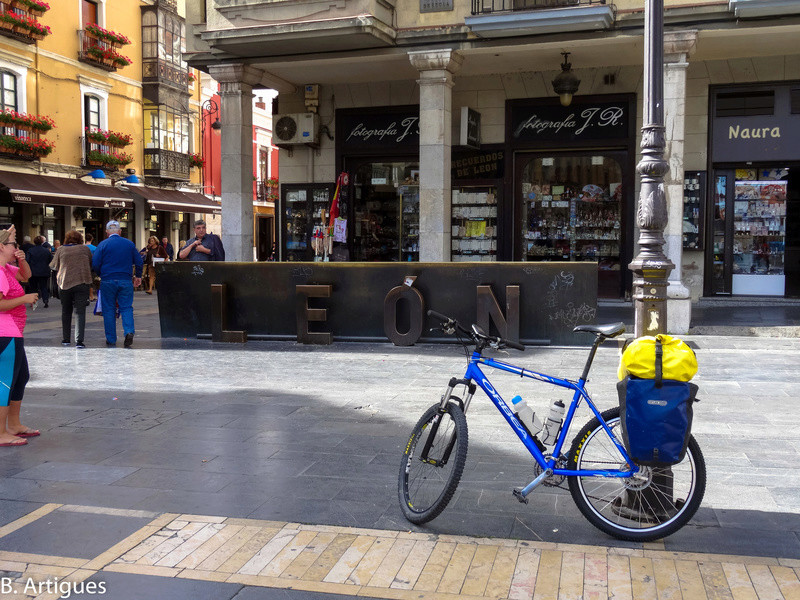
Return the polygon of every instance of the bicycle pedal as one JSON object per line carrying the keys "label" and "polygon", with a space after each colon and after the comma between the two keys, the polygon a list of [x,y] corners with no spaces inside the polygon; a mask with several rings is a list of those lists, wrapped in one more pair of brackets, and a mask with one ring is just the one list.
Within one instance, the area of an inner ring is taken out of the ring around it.
{"label": "bicycle pedal", "polygon": [[519,502],[524,504],[528,504],[529,501],[527,497],[526,497],[522,494],[522,490],[518,488],[514,488],[512,491],[512,495],[517,498]]}

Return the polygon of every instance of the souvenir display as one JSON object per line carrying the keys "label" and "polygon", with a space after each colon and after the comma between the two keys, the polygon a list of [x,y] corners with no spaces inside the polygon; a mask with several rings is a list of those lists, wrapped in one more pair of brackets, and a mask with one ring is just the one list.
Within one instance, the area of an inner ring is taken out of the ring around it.
{"label": "souvenir display", "polygon": [[[453,262],[482,261],[497,261],[497,188],[493,186],[462,186],[452,190],[452,213],[451,254]],[[524,191],[529,195],[540,194],[540,188],[527,186]]]}
{"label": "souvenir display", "polygon": [[766,181],[736,180],[734,184],[734,215],[733,274],[784,275],[784,258],[786,227],[786,203],[787,181]]}

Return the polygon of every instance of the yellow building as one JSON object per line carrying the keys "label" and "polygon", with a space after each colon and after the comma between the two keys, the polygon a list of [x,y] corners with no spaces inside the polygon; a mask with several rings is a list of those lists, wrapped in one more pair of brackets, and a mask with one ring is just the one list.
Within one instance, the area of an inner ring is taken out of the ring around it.
{"label": "yellow building", "polygon": [[121,221],[125,235],[141,246],[150,233],[171,237],[176,244],[179,234],[175,221],[188,221],[205,199],[197,194],[188,196],[176,190],[200,178],[190,170],[190,157],[198,132],[198,95],[190,84],[189,71],[180,54],[184,43],[183,21],[174,0],[158,0],[145,3],[135,0],[87,0],[47,4],[40,0],[0,0],[0,108],[4,127],[0,141],[0,220],[14,223],[22,235],[45,235],[49,241],[62,238],[67,229],[78,228],[100,240],[104,237],[104,223],[112,217]]}

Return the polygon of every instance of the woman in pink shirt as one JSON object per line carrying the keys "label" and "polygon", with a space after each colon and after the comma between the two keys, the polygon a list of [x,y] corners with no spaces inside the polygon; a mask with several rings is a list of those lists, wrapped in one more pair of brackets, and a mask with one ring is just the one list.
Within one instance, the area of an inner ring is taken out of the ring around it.
{"label": "woman in pink shirt", "polygon": [[[34,304],[38,299],[38,293],[25,294],[20,283],[28,280],[32,272],[25,259],[25,254],[17,248],[14,225],[8,229],[0,230],[0,300],[0,446],[20,446],[28,444],[26,438],[40,435],[39,431],[25,427],[20,420],[21,401],[29,378],[28,365],[23,343],[23,334],[26,321],[26,311],[25,304]],[[17,260],[18,267],[8,264]]]}

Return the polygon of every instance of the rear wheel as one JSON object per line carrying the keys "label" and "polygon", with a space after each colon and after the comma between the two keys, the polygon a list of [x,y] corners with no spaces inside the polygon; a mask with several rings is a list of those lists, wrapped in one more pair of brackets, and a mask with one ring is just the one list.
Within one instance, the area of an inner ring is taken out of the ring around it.
{"label": "rear wheel", "polygon": [[[634,476],[626,478],[579,476],[569,476],[569,488],[575,503],[585,517],[600,530],[620,539],[634,541],[649,541],[671,535],[688,522],[698,509],[704,494],[706,481],[706,466],[699,446],[692,435],[684,460],[668,468],[642,467]],[[569,468],[573,470],[610,470],[627,468],[623,457],[598,420],[594,417],[575,437],[569,455]],[[603,418],[621,445],[622,439],[619,407],[602,412]]]}
{"label": "rear wheel", "polygon": [[466,418],[455,397],[451,398],[443,413],[437,403],[425,412],[413,430],[404,452],[400,468],[398,492],[401,508],[406,518],[413,523],[420,524],[430,521],[439,515],[451,500],[460,480],[466,460],[468,441]]}

